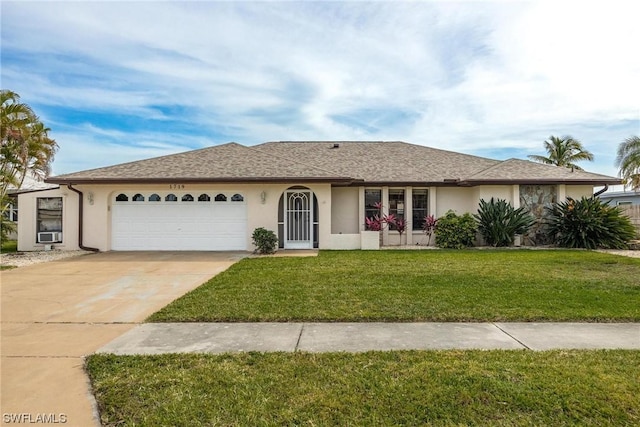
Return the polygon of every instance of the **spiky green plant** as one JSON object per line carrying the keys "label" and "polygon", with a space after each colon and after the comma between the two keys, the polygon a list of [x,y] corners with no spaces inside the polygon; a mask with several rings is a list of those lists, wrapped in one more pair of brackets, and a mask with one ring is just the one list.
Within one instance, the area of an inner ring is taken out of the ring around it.
{"label": "spiky green plant", "polygon": [[554,205],[548,209],[551,215],[548,220],[549,226],[549,234],[556,244],[563,247],[592,249],[601,248],[608,248],[623,249],[627,247],[627,243],[635,237],[635,229],[630,220],[618,207],[613,207],[595,197],[584,197],[578,201],[568,197],[566,201]]}
{"label": "spiky green plant", "polygon": [[512,244],[516,234],[526,234],[536,220],[522,207],[516,209],[504,199],[499,199],[495,200],[493,196],[489,202],[481,199],[479,205],[478,213],[473,215],[477,222],[479,231],[487,244],[495,247],[500,246],[508,246]]}

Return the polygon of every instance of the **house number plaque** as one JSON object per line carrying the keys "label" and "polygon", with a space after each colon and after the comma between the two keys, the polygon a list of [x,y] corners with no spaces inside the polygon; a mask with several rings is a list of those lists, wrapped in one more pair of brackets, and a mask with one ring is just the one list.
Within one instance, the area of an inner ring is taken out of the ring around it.
{"label": "house number plaque", "polygon": [[185,185],[183,184],[169,184],[169,189],[184,189],[185,187]]}

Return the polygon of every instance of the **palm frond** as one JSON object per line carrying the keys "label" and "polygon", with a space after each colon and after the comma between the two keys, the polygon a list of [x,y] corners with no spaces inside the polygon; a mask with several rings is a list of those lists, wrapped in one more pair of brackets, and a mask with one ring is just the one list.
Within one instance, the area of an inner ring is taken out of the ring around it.
{"label": "palm frond", "polygon": [[632,136],[625,139],[618,147],[615,165],[620,168],[618,175],[624,180],[625,184],[629,186],[634,190],[640,190],[640,137],[636,136]]}
{"label": "palm frond", "polygon": [[585,149],[581,142],[569,135],[558,137],[552,135],[548,139],[544,141],[543,145],[549,156],[529,155],[529,159],[542,163],[582,170],[583,169],[574,163],[586,160],[591,161],[595,158],[592,153]]}

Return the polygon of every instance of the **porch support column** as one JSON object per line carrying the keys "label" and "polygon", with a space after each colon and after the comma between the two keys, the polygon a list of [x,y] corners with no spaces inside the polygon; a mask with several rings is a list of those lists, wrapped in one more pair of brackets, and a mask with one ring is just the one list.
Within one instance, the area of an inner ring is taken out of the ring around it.
{"label": "porch support column", "polygon": [[[513,185],[512,186],[512,206],[516,209],[520,208],[520,185],[516,184],[515,184]],[[515,235],[514,238],[514,246],[519,247],[523,244],[523,239],[522,235]]]}
{"label": "porch support column", "polygon": [[[406,245],[413,245],[413,221],[412,190],[412,186],[405,187],[405,211],[404,216],[406,223],[405,235],[406,237]],[[402,241],[399,242],[402,244]]]}
{"label": "porch support column", "polygon": [[520,206],[520,193],[519,195],[520,186],[516,184],[517,185],[512,185],[512,206],[517,210]]}
{"label": "porch support column", "polygon": [[364,231],[366,229],[365,226],[365,190],[364,186],[360,186],[358,189],[358,221],[360,222],[359,229],[360,231]]}
{"label": "porch support column", "polygon": [[326,184],[328,185],[319,187],[313,191],[310,202],[312,211],[313,211],[313,195],[314,193],[318,201],[318,218],[314,218],[314,222],[318,222],[318,228],[319,236],[316,236],[319,243],[319,249],[331,249],[331,230],[332,218],[331,214],[332,208],[332,188],[330,184]]}
{"label": "porch support column", "polygon": [[429,198],[428,202],[427,213],[428,215],[432,215],[436,218],[438,217],[437,210],[437,187],[429,187],[428,196]]}
{"label": "porch support column", "polygon": [[557,197],[559,199],[555,202],[560,202],[565,200],[567,196],[566,193],[566,184],[559,184],[557,188]]}
{"label": "porch support column", "polygon": [[[383,207],[382,211],[382,215],[385,216],[389,214],[389,187],[385,185],[382,189],[381,199]],[[383,231],[382,244],[387,245],[389,241],[389,228],[385,227]]]}

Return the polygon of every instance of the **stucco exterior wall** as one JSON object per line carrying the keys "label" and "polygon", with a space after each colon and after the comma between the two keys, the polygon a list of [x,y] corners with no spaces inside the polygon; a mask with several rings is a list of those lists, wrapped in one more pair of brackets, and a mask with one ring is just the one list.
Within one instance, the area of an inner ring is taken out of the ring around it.
{"label": "stucco exterior wall", "polygon": [[562,197],[562,194],[559,193],[559,202],[564,201],[566,197],[570,197],[574,199],[579,199],[583,197],[589,197],[593,196],[594,192],[593,190],[593,186],[577,185],[565,185],[566,193],[565,197]]}
{"label": "stucco exterior wall", "polygon": [[361,237],[359,233],[355,234],[331,234],[330,239],[330,245],[325,249],[340,250],[346,250],[361,249]]}
{"label": "stucco exterior wall", "polygon": [[479,196],[478,188],[443,187],[438,187],[437,192],[436,209],[435,216],[440,217],[446,214],[448,210],[452,210],[458,214],[463,214],[466,212],[476,212],[479,200],[478,196]]}
{"label": "stucco exterior wall", "polygon": [[111,202],[109,199],[111,192],[109,188],[104,186],[85,186],[79,185],[73,187],[83,193],[83,244],[84,246],[98,249],[102,251],[110,250],[111,222],[110,208]]}
{"label": "stucco exterior wall", "polygon": [[[501,199],[505,200],[512,205],[514,204],[513,191],[513,186],[509,185],[490,185],[485,186],[481,186],[477,187],[478,191],[477,202],[483,199],[488,203],[492,197],[497,200],[497,199]],[[476,212],[479,204],[476,204],[475,208],[472,213]]]}
{"label": "stucco exterior wall", "polygon": [[37,243],[37,199],[48,197],[62,197],[63,201],[62,214],[62,242],[52,244],[55,249],[68,250],[78,250],[78,198],[76,194],[66,188],[65,188],[19,194],[20,218],[18,225],[18,251],[36,251],[45,249],[45,244],[41,243]]}
{"label": "stucco exterior wall", "polygon": [[335,187],[331,189],[331,234],[359,234],[360,226],[361,221],[359,215],[359,189],[356,187]]}
{"label": "stucco exterior wall", "polygon": [[[253,250],[251,235],[255,228],[261,227],[278,232],[278,211],[280,198],[286,190],[294,186],[287,184],[165,184],[90,185],[73,186],[84,193],[84,210],[83,245],[105,251],[111,250],[112,219],[111,210],[116,194],[125,193],[130,196],[139,192],[147,197],[153,193],[164,194],[173,193],[179,196],[189,193],[196,197],[200,194],[207,193],[213,198],[218,193],[232,194],[241,193],[247,205],[247,224],[246,247],[248,251]],[[318,240],[320,249],[355,249],[360,247],[360,234],[364,212],[364,187],[332,187],[328,184],[308,183],[301,182],[297,185],[310,189],[316,196],[318,203]],[[54,244],[55,248],[71,250],[78,249],[78,194],[65,187],[58,189],[26,193],[19,195],[20,219],[18,226],[18,249],[22,251],[43,250],[45,245],[36,243],[36,203],[38,197],[63,197],[63,242]],[[461,215],[466,212],[476,213],[480,199],[488,200],[492,197],[504,199],[518,208],[520,200],[517,185],[494,185],[473,187],[433,187],[429,189],[429,213],[441,218],[450,209]],[[565,197],[579,198],[593,195],[593,187],[586,185],[576,186],[558,185],[558,198],[563,201]],[[423,240],[421,232],[409,230],[403,237],[403,243],[414,244]],[[398,233],[394,231],[385,231],[384,244],[400,244]],[[406,198],[405,208],[411,212],[411,187],[405,187]],[[385,186],[382,190],[384,205],[389,192]]]}
{"label": "stucco exterior wall", "polygon": [[[122,192],[131,196],[137,192],[147,196],[154,193],[164,194],[173,193],[179,196],[188,192],[196,197],[202,193],[207,193],[212,197],[219,193],[231,194],[239,193],[244,196],[247,207],[247,227],[246,246],[249,251],[253,250],[251,235],[255,228],[261,227],[278,232],[278,206],[281,195],[292,185],[287,184],[153,184],[135,185],[78,185],[73,187],[84,193],[84,214],[83,245],[105,251],[111,250],[111,230],[112,226],[111,207],[116,196]],[[19,226],[19,249],[27,251],[44,249],[44,245],[36,243],[36,197],[63,197],[63,243],[54,245],[61,249],[78,249],[78,195],[65,187],[60,189],[21,195],[21,214],[25,219]],[[321,248],[331,247],[331,186],[327,184],[308,184],[299,184],[313,191],[318,201],[319,243]]]}

